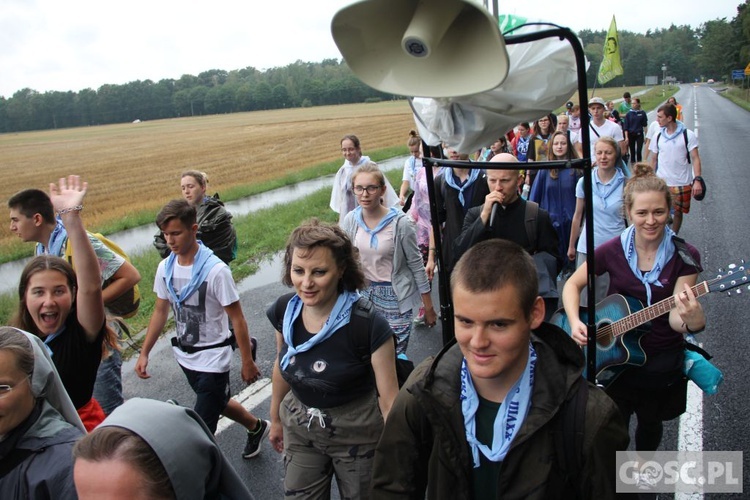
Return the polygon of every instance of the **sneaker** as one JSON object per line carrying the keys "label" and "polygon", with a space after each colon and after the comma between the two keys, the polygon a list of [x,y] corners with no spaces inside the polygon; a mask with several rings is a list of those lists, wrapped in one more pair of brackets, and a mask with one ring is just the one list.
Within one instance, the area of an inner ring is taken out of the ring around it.
{"label": "sneaker", "polygon": [[256,361],[257,353],[257,347],[258,343],[256,338],[255,337],[251,337],[251,345],[252,357],[253,361]]}
{"label": "sneaker", "polygon": [[259,419],[261,427],[254,432],[247,431],[247,440],[242,456],[245,460],[257,456],[260,452],[262,442],[267,438],[270,431],[270,421]]}
{"label": "sneaker", "polygon": [[416,318],[415,319],[414,317],[413,324],[418,326],[420,325],[424,325],[425,323],[425,318],[424,320],[425,315],[425,311],[424,307],[420,307],[419,312]]}

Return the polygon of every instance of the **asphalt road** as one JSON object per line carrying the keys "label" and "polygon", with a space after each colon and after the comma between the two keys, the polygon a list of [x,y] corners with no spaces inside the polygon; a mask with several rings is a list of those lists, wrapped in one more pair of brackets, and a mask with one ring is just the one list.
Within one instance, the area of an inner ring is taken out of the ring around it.
{"label": "asphalt road", "polygon": [[[680,235],[700,250],[704,269],[701,279],[714,278],[717,269],[744,258],[750,260],[748,201],[747,187],[750,183],[750,114],[717,94],[712,87],[685,85],[675,97],[683,106],[686,126],[699,133],[700,151],[708,194],[702,202],[694,202]],[[707,331],[699,336],[704,348],[714,355],[714,362],[724,373],[725,381],[717,395],[701,397],[700,390],[691,396],[694,406],[681,424],[678,420],[666,423],[662,449],[675,450],[681,447],[714,451],[731,450],[750,451],[750,436],[747,431],[750,394],[746,369],[748,365],[746,336],[750,319],[750,301],[745,294],[729,297],[716,293],[702,298],[708,319]],[[217,438],[224,452],[258,499],[283,498],[281,457],[266,444],[260,455],[252,460],[242,460],[241,453],[245,440],[243,429],[235,424],[224,427],[221,423]],[[125,397],[139,396],[163,400],[173,398],[187,406],[194,404],[194,396],[165,342],[161,341],[152,353],[149,368],[152,378],[145,381],[138,379],[132,370],[132,361],[122,367]],[[241,301],[251,334],[259,340],[258,364],[265,378],[270,376],[275,350],[273,329],[265,316],[265,310],[275,298],[288,290],[279,283],[242,292]],[[262,418],[269,418],[270,388],[268,378],[257,382],[247,390],[239,375],[239,354],[236,353],[231,377],[233,394],[238,394],[253,413]],[[414,330],[407,353],[417,362],[438,351],[441,343],[440,325],[432,329],[421,327]],[[750,469],[744,466],[743,477],[745,484],[750,484]],[[433,292],[434,300],[438,304],[437,292]]]}

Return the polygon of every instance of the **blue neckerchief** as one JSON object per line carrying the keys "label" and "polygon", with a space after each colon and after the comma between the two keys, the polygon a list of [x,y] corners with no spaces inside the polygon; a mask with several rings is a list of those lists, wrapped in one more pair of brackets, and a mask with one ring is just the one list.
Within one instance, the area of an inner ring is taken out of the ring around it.
{"label": "blue neckerchief", "polygon": [[59,216],[56,220],[56,225],[50,236],[49,242],[46,247],[38,242],[36,246],[36,255],[42,255],[46,253],[54,256],[58,256],[62,257],[64,254],[65,243],[67,242],[67,232]]}
{"label": "blue neckerchief", "polygon": [[592,176],[593,194],[598,196],[602,201],[603,207],[607,208],[607,199],[619,186],[625,182],[625,176],[622,171],[618,168],[615,169],[615,176],[606,184],[602,183],[597,174],[599,167],[596,167],[592,172]]}
{"label": "blue neckerchief", "polygon": [[479,400],[470,375],[465,357],[462,362],[461,373],[461,393],[460,397],[465,426],[465,433],[472,452],[474,468],[478,468],[480,464],[479,451],[491,462],[498,462],[504,459],[514,438],[522,426],[531,405],[531,398],[533,390],[535,366],[537,356],[533,345],[529,342],[529,354],[526,366],[524,371],[519,379],[510,390],[503,401],[494,421],[493,441],[491,447],[483,444],[477,440],[475,416],[479,405]]}
{"label": "blue neckerchief", "polygon": [[280,365],[282,370],[286,369],[292,357],[298,353],[305,352],[332,336],[336,331],[349,323],[353,305],[361,298],[358,292],[343,291],[338,297],[328,318],[319,332],[311,336],[309,340],[297,346],[293,346],[293,324],[302,311],[303,303],[298,295],[293,295],[286,307],[282,325],[282,335],[288,348],[286,353],[282,358]]}
{"label": "blue neckerchief", "polygon": [[385,216],[381,220],[376,227],[372,229],[368,228],[363,219],[362,211],[363,212],[361,205],[354,209],[354,216],[356,221],[361,228],[370,235],[370,242],[369,244],[370,248],[377,249],[378,245],[377,233],[384,229],[388,224],[402,213],[401,211],[393,207],[390,208]]}
{"label": "blue neckerchief", "polygon": [[661,129],[661,134],[663,138],[667,141],[673,140],[682,134],[682,133],[685,128],[684,124],[680,121],[676,121],[676,127],[675,132],[671,135],[668,134],[666,126]]}
{"label": "blue neckerchief", "polygon": [[51,358],[53,356],[53,352],[49,346],[50,343],[64,332],[66,328],[66,324],[62,324],[64,325],[58,330],[49,335],[44,339],[43,338],[44,345],[48,352]]}
{"label": "blue neckerchief", "polygon": [[460,186],[459,186],[452,168],[449,174],[444,175],[446,184],[456,190],[459,191],[459,195],[458,195],[461,205],[465,206],[465,202],[463,193],[465,189],[472,185],[475,182],[479,175],[480,169],[469,169],[469,174],[466,181]]}
{"label": "blue neckerchief", "polygon": [[621,235],[620,239],[625,256],[630,268],[633,273],[645,286],[647,297],[647,306],[651,305],[652,296],[651,285],[655,285],[659,287],[663,287],[662,283],[658,281],[660,274],[669,260],[674,256],[675,248],[672,239],[675,235],[672,229],[665,225],[664,235],[656,254],[654,265],[650,271],[643,273],[638,267],[638,257],[635,248],[635,226],[631,224]]}
{"label": "blue neckerchief", "polygon": [[167,257],[165,265],[165,276],[167,289],[172,301],[180,310],[183,302],[199,289],[200,285],[205,281],[209,273],[214,266],[223,262],[198,239],[198,251],[195,256],[192,268],[191,280],[186,286],[181,289],[179,297],[173,286],[174,267],[177,260],[177,255],[173,252]]}

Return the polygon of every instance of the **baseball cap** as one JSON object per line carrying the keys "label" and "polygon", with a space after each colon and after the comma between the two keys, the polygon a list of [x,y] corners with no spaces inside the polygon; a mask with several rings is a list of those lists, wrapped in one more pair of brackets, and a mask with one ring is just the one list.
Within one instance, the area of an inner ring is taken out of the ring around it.
{"label": "baseball cap", "polygon": [[605,101],[600,97],[592,97],[589,101],[588,106],[590,107],[593,105],[600,105],[604,107],[606,107],[605,105]]}

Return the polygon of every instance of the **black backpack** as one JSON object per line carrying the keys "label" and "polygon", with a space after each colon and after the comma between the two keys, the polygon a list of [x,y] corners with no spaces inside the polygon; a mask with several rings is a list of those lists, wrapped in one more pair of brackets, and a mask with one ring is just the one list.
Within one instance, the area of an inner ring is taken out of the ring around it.
{"label": "black backpack", "polygon": [[[373,318],[376,311],[373,303],[365,298],[360,298],[353,308],[350,323],[353,327],[352,338],[355,348],[360,355],[360,359],[364,362],[369,363],[371,355],[370,350],[370,341],[373,324]],[[400,358],[396,356],[396,366],[398,385],[400,389],[408,378],[414,368],[414,363],[407,359]],[[395,335],[392,337],[395,345],[397,341]]]}

